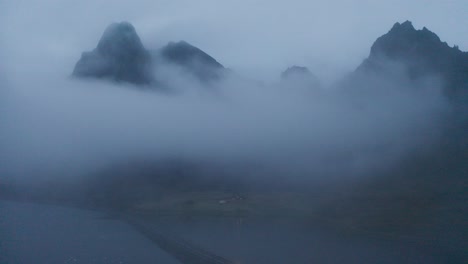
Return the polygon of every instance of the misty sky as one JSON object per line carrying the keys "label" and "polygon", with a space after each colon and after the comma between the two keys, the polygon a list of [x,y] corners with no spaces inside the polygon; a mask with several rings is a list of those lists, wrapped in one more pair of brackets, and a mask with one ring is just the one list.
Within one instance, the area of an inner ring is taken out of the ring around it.
{"label": "misty sky", "polygon": [[[331,164],[328,169],[342,168],[360,170],[389,163],[426,146],[437,137],[438,123],[447,109],[446,101],[440,94],[440,86],[430,78],[415,84],[403,79],[386,86],[378,79],[365,87],[347,87],[349,91],[362,91],[356,95],[315,90],[304,93],[295,87],[279,87],[275,83],[284,69],[295,64],[307,66],[325,83],[337,80],[355,69],[367,55],[374,40],[387,32],[396,21],[412,20],[416,28],[428,27],[451,45],[458,44],[462,50],[468,50],[467,5],[459,1],[396,1],[382,3],[374,1],[172,1],[139,0],[135,1],[116,1],[13,0],[0,2],[0,84],[0,173],[15,175],[33,175],[44,169],[44,176],[55,170],[60,175],[85,168],[92,170],[104,163],[139,155],[159,156],[183,156],[211,160],[215,158],[234,160],[256,158],[279,167],[278,161],[298,162],[291,167],[298,168],[301,163],[318,170],[309,164]],[[242,79],[227,80],[219,85],[222,96],[200,95],[205,89],[184,76],[174,76],[189,93],[179,97],[144,92],[108,82],[81,81],[69,78],[82,52],[95,48],[104,30],[111,22],[125,21],[132,22],[147,49],[156,49],[171,41],[185,40],[200,48],[240,75],[265,81],[267,85]],[[416,84],[424,89],[413,89]]]}
{"label": "misty sky", "polygon": [[206,51],[226,66],[246,75],[251,75],[255,69],[255,77],[267,80],[275,79],[281,71],[293,64],[305,65],[326,81],[353,70],[368,54],[370,46],[377,37],[387,32],[396,21],[412,20],[416,28],[428,27],[451,45],[459,45],[462,50],[468,50],[468,3],[462,0],[441,1],[437,0],[402,0],[382,1],[360,0],[330,0],[324,1],[296,0],[289,1],[261,0],[257,1],[179,0],[146,0],[124,1],[86,0],[82,1],[60,0],[5,0],[0,2],[1,41],[2,63],[7,65],[10,60],[26,60],[34,56],[46,55],[50,63],[67,63],[63,70],[70,72],[82,51],[94,48],[105,27],[112,22],[127,20],[133,23],[147,48],[159,47],[172,40],[176,41],[183,39]]}

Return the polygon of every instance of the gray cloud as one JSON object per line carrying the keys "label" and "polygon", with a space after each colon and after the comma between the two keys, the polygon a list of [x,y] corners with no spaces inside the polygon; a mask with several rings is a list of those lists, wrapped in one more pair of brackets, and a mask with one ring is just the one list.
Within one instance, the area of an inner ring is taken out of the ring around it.
{"label": "gray cloud", "polygon": [[[419,26],[425,25],[445,34],[440,37],[454,43],[466,43],[467,32],[456,32],[467,19],[455,5],[464,6],[461,2],[451,2],[453,6],[426,2],[403,4],[404,10],[394,4],[375,4],[369,1],[278,2],[262,1],[255,4],[249,2],[189,1],[112,1],[69,2],[65,1],[14,1],[2,4],[2,69],[6,77],[2,78],[2,107],[1,153],[3,163],[0,168],[4,175],[27,179],[41,175],[67,177],[88,173],[114,161],[142,155],[154,157],[179,156],[195,159],[235,162],[254,160],[288,176],[295,174],[302,179],[304,175],[325,170],[338,174],[344,172],[359,172],[390,164],[410,152],[424,147],[437,136],[438,120],[447,107],[435,83],[420,81],[417,85],[426,89],[412,89],[416,85],[403,79],[395,84],[384,86],[377,78],[373,87],[360,87],[362,94],[345,93],[326,88],[307,92],[275,83],[281,71],[293,64],[304,64],[328,83],[354,68],[366,56],[373,40],[387,31],[394,22],[410,18]],[[69,76],[82,51],[94,48],[104,28],[111,22],[129,20],[134,24],[146,47],[157,48],[172,40],[184,39],[201,48],[227,66],[248,77],[265,81],[253,82],[234,77],[220,84],[217,93],[201,92],[204,87],[179,74],[174,85],[184,92],[177,96],[154,93],[103,82],[73,80]],[[450,9],[459,20],[455,22],[430,15],[421,5],[433,10]]]}

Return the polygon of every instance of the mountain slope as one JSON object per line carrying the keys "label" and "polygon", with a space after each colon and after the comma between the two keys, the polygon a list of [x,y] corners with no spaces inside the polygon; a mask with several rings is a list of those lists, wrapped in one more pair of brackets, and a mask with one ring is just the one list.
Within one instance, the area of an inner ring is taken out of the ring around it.
{"label": "mountain slope", "polygon": [[207,82],[221,78],[225,68],[211,56],[198,48],[193,46],[186,42],[182,41],[176,43],[172,42],[159,50],[149,52],[143,45],[134,27],[129,22],[122,22],[109,25],[104,32],[96,48],[89,52],[84,52],[79,60],[76,64],[72,75],[81,78],[92,78],[103,79],[140,85],[147,85],[156,86],[160,84],[160,80],[156,80],[156,72],[161,65],[166,64],[170,64],[182,68],[184,72],[191,74],[202,82]]}
{"label": "mountain slope", "polygon": [[403,65],[406,76],[413,80],[430,76],[439,77],[443,83],[444,92],[451,97],[455,97],[468,93],[468,52],[463,52],[459,50],[457,46],[451,47],[445,42],[442,42],[436,34],[424,27],[422,30],[416,30],[409,20],[401,24],[399,23],[394,24],[390,31],[377,39],[373,45],[369,56],[358,68],[356,72],[361,73],[371,73],[388,74],[392,71],[391,67],[392,63],[398,63]]}
{"label": "mountain slope", "polygon": [[159,50],[154,52],[155,61],[159,61],[161,63],[167,63],[181,67],[184,72],[191,74],[202,82],[207,82],[221,78],[222,74],[225,69],[224,66],[217,61],[212,57],[200,49],[184,41],[180,41],[178,42],[171,42]]}
{"label": "mountain slope", "polygon": [[73,75],[79,77],[105,78],[106,79],[131,83],[139,85],[149,84],[153,81],[150,73],[151,69],[151,58],[149,53],[144,47],[134,28],[130,23],[123,22],[121,23],[114,23],[107,27],[102,36],[96,48],[90,52],[84,52],[74,68]]}

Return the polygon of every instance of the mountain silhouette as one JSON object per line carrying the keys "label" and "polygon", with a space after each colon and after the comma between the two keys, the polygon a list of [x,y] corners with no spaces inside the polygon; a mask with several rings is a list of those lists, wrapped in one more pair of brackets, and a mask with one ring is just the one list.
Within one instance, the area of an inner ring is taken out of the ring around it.
{"label": "mountain silhouette", "polygon": [[[468,109],[466,105],[468,92],[468,53],[459,50],[457,46],[451,47],[434,33],[426,28],[417,31],[410,21],[394,24],[390,31],[377,39],[372,46],[369,57],[340,85],[347,88],[351,81],[351,92],[358,90],[357,95],[361,96],[359,88],[366,85],[371,88],[378,86],[385,86],[385,82],[396,84],[402,79],[412,81],[428,77],[440,78],[444,94],[451,103],[451,111],[444,116],[444,121],[439,123],[442,132],[430,147],[416,151],[388,168],[380,172],[378,177],[364,185],[344,191],[348,193],[324,206],[321,215],[338,219],[345,219],[344,224],[352,223],[353,228],[367,230],[388,230],[395,233],[427,225],[425,232],[434,237],[447,235],[447,230],[454,239],[465,237],[467,233],[458,219],[466,218],[466,206],[463,202],[467,200],[468,193],[465,191],[468,153],[467,135],[468,127]],[[442,224],[428,221],[429,216],[439,215]],[[416,89],[417,84],[408,86]],[[421,129],[421,134],[427,133]],[[398,86],[388,85],[393,88]],[[433,227],[440,228],[436,231]]]}
{"label": "mountain silhouette", "polygon": [[411,79],[417,79],[422,77],[433,76],[441,78],[445,93],[452,97],[468,92],[468,53],[460,51],[457,46],[451,47],[445,42],[442,42],[437,35],[425,27],[421,30],[416,30],[410,21],[402,23],[395,23],[389,32],[377,39],[372,46],[369,57],[357,68],[356,72],[361,73],[370,73],[388,74],[391,70],[391,63],[398,63],[404,66],[404,73]]}
{"label": "mountain silhouette", "polygon": [[212,57],[200,49],[184,41],[180,41],[178,42],[171,42],[159,50],[155,51],[154,54],[157,60],[161,60],[165,63],[169,63],[181,67],[186,72],[193,75],[201,81],[206,82],[219,79],[225,69],[224,66],[217,61]]}
{"label": "mountain silhouette", "polygon": [[184,41],[176,42],[171,42],[161,49],[149,52],[143,45],[133,25],[127,22],[120,23],[113,23],[106,28],[97,46],[93,51],[83,53],[80,59],[76,64],[72,74],[73,76],[83,78],[95,78],[130,83],[137,85],[145,85],[158,86],[159,82],[156,80],[154,72],[162,64],[171,64],[181,68],[186,72],[192,74],[202,82],[206,82],[221,78],[225,68],[212,57],[200,49]]}
{"label": "mountain silhouette", "polygon": [[295,66],[290,67],[284,71],[281,75],[281,79],[282,83],[304,86],[309,87],[319,87],[320,85],[318,78],[306,67],[294,65]]}
{"label": "mountain silhouette", "polygon": [[148,51],[144,47],[133,26],[126,21],[121,23],[114,23],[108,26],[104,32],[96,48],[90,52],[84,52],[74,68],[73,76],[82,77],[102,78],[131,83],[139,85],[146,85],[152,83],[151,68],[151,57]]}

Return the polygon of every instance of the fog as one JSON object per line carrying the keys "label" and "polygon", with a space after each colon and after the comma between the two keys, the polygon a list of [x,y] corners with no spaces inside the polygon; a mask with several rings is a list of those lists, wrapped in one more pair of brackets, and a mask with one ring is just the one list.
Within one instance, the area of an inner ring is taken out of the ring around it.
{"label": "fog", "polygon": [[[363,76],[363,81],[337,87],[333,84],[356,67],[367,54],[374,39],[388,30],[398,18],[383,11],[389,6],[372,4],[365,1],[354,6],[349,0],[338,3],[352,8],[333,9],[332,18],[325,19],[324,10],[331,10],[333,3],[272,3],[267,15],[258,5],[250,6],[236,2],[221,5],[215,1],[204,1],[200,3],[156,1],[116,2],[110,5],[104,1],[75,2],[59,1],[2,1],[1,86],[0,173],[4,179],[18,181],[77,179],[118,161],[137,158],[154,159],[175,158],[232,165],[256,163],[266,171],[261,177],[281,177],[300,182],[310,182],[320,177],[347,177],[372,174],[377,169],[385,168],[418,151],[422,151],[436,141],[441,131],[441,121],[449,109],[436,76],[415,82],[402,78],[388,82],[378,76]],[[170,69],[159,69],[169,80],[176,93],[162,93],[125,84],[70,78],[73,67],[82,52],[94,48],[106,26],[111,22],[124,20],[132,22],[147,49],[157,49],[172,40],[185,39],[206,52],[236,73],[226,79],[209,87]],[[323,87],[298,88],[298,84],[279,83],[280,72],[293,64],[307,65],[322,80]],[[454,42],[465,43],[461,36],[468,35],[442,29],[453,26],[454,21],[442,24],[440,17],[425,17],[417,5],[401,4],[409,10],[400,14],[415,15],[417,24],[426,25],[446,34],[440,37]],[[380,14],[386,15],[371,27],[368,23]],[[434,3],[427,6],[434,9],[441,8]],[[343,15],[340,23],[332,22]],[[360,8],[368,8],[368,12],[361,12]],[[392,3],[391,13],[397,11]],[[299,15],[296,20],[290,14]]]}
{"label": "fog", "polygon": [[346,87],[346,89],[359,89],[359,94],[311,87],[309,92],[284,84],[259,85],[234,78],[208,88],[187,77],[186,83],[180,74],[177,83],[177,93],[169,94],[146,90],[130,85],[76,79],[61,75],[59,69],[43,74],[28,73],[27,79],[20,75],[10,75],[6,92],[2,128],[2,175],[30,180],[39,177],[69,177],[87,173],[116,161],[141,157],[152,159],[167,158],[178,158],[233,164],[254,162],[276,171],[281,170],[285,177],[300,177],[306,182],[314,177],[314,173],[333,170],[335,175],[344,176],[381,166],[389,165],[413,151],[427,147],[437,136],[440,121],[447,106],[437,86],[422,83],[420,87],[413,87],[402,80],[401,86],[388,87],[379,81],[369,87]]}

